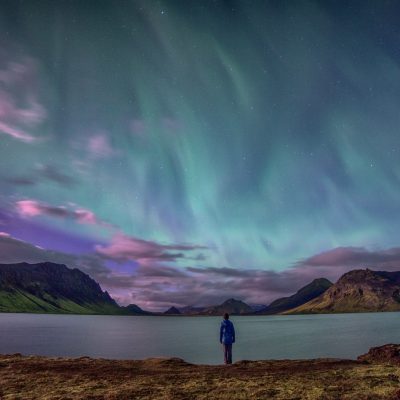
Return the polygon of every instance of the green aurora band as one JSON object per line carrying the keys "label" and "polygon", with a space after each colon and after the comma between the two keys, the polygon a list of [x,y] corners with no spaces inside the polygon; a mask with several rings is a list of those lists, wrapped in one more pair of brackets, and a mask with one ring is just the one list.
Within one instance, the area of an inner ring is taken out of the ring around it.
{"label": "green aurora band", "polygon": [[[0,137],[0,171],[9,181],[2,186],[2,208],[28,198],[51,206],[80,205],[114,228],[79,224],[70,219],[39,217],[44,225],[105,243],[119,230],[127,235],[164,244],[181,243],[210,247],[193,253],[193,259],[177,258],[175,266],[253,268],[280,271],[311,255],[340,246],[383,248],[398,246],[400,162],[400,115],[398,108],[400,97],[400,30],[397,19],[400,5],[394,2],[188,1],[95,1],[3,2],[0,8],[0,33],[4,55],[0,70],[9,72],[11,63],[33,62],[36,99],[47,113],[41,121],[25,130],[36,139],[30,143],[3,133]],[[62,185],[55,179],[42,179],[39,184],[23,184],[23,178],[50,165],[75,181],[70,185]],[[26,101],[19,85],[6,86],[16,102]]]}

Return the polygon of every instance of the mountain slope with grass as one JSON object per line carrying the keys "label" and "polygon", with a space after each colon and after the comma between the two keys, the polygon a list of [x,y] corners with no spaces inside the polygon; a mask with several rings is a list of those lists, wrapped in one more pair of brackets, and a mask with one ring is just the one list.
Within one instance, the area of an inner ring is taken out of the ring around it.
{"label": "mountain slope with grass", "polygon": [[48,262],[33,264],[26,263],[8,264],[0,264],[0,312],[58,313],[91,314],[130,314],[129,310],[121,307],[113,300],[107,292],[102,290],[99,284],[87,275],[78,269],[69,269],[65,265]]}
{"label": "mountain slope with grass", "polygon": [[400,272],[373,271],[369,269],[365,270],[361,269],[351,271],[343,275],[338,281],[322,294],[316,298],[300,306],[287,311],[288,314],[313,313],[337,313],[360,312],[400,311]]}
{"label": "mountain slope with grass", "polygon": [[319,296],[332,286],[332,282],[327,279],[323,278],[319,278],[312,281],[312,282],[300,289],[293,295],[289,297],[280,298],[274,301],[269,305],[263,309],[260,310],[256,313],[261,314],[276,314],[281,313],[299,306],[306,303],[311,300]]}

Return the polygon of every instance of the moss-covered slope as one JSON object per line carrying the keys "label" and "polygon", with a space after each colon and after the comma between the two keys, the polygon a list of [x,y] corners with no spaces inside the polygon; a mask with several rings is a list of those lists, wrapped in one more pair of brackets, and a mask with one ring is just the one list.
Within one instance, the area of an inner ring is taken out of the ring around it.
{"label": "moss-covered slope", "polygon": [[86,274],[77,269],[70,269],[61,264],[47,262],[35,264],[22,263],[14,264],[0,264],[0,312],[58,313],[91,314],[136,314],[127,307],[120,307],[110,296],[106,291],[102,291],[100,285]]}

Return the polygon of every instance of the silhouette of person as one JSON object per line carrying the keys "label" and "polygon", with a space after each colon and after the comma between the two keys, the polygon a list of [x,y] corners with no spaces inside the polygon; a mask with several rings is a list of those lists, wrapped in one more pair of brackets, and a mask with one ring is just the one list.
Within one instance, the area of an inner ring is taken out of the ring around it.
{"label": "silhouette of person", "polygon": [[233,323],[229,319],[229,314],[225,313],[222,320],[220,330],[220,342],[223,346],[224,358],[224,364],[232,364],[232,344],[235,343],[235,331]]}

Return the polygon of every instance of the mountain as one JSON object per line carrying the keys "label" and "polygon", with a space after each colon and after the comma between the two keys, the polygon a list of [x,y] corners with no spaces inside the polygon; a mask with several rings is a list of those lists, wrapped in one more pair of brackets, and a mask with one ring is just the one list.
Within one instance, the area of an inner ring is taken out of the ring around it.
{"label": "mountain", "polygon": [[128,306],[124,306],[120,307],[120,313],[130,315],[153,315],[153,313],[146,311],[142,309],[138,306],[135,304],[129,304]]}
{"label": "mountain", "polygon": [[312,281],[312,282],[300,289],[293,295],[289,297],[280,298],[274,301],[263,309],[258,311],[257,314],[274,314],[281,313],[299,306],[306,303],[311,300],[319,296],[332,286],[332,282],[327,279],[323,278],[319,278]]}
{"label": "mountain", "polygon": [[188,315],[196,315],[200,313],[205,310],[206,307],[187,306],[183,307],[181,307],[177,310],[179,310],[181,314]]}
{"label": "mountain", "polygon": [[253,309],[248,305],[242,301],[231,298],[226,301],[220,305],[205,308],[205,309],[199,312],[199,315],[214,315],[221,316],[225,313],[228,313],[234,315],[244,314],[248,314],[253,313]]}
{"label": "mountain", "polygon": [[392,272],[365,270],[361,269],[351,271],[345,274],[333,285],[325,292],[316,298],[300,306],[286,312],[290,314],[297,313],[333,313],[356,312],[395,311],[400,310],[400,272]]}
{"label": "mountain", "polygon": [[0,264],[0,312],[58,313],[91,314],[129,314],[131,310],[120,307],[110,296],[106,291],[102,291],[100,285],[86,274],[78,269],[69,269],[65,265],[48,262],[33,264],[24,263],[12,264]]}
{"label": "mountain", "polygon": [[266,308],[267,306],[264,304],[249,303],[248,305],[251,307],[254,312],[257,312],[262,310]]}
{"label": "mountain", "polygon": [[167,310],[163,313],[166,315],[180,315],[181,313],[177,308],[172,306],[173,307],[171,307]]}

